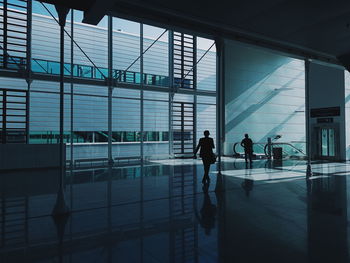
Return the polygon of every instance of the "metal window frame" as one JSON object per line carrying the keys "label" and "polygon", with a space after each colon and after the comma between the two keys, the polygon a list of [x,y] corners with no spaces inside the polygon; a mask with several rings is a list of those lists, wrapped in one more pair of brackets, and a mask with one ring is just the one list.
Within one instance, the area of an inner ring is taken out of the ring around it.
{"label": "metal window frame", "polygon": [[[197,95],[217,97],[217,91],[211,91],[197,90],[197,81],[195,61],[196,61],[196,36],[180,33],[175,33],[168,29],[169,46],[168,47],[169,73],[169,86],[165,87],[155,86],[144,83],[143,60],[143,47],[144,43],[143,30],[143,24],[140,22],[140,68],[141,80],[139,84],[135,83],[117,83],[111,80],[111,77],[109,73],[110,80],[85,79],[69,76],[63,76],[64,83],[70,83],[72,88],[74,84],[84,84],[105,87],[109,87],[112,91],[114,87],[128,89],[136,89],[141,91],[140,123],[141,129],[141,156],[143,159],[143,149],[144,145],[143,138],[143,127],[144,123],[143,114],[144,107],[143,102],[144,101],[143,94],[143,90],[158,92],[169,93],[168,103],[169,115],[169,156],[173,158],[172,146],[173,142],[172,129],[172,105],[175,92],[179,94],[188,94],[194,96],[193,130],[194,142],[193,147],[195,147],[197,132],[197,124],[196,101]],[[183,61],[182,64],[182,76],[188,68],[193,67],[192,71],[188,75],[192,80],[191,84],[192,88],[178,88],[174,91],[174,66],[177,62],[173,60],[176,50],[174,47],[174,42],[178,41],[176,34],[180,34],[183,45],[181,49]],[[30,64],[25,77],[28,83],[28,90],[30,91],[30,83],[35,80],[59,82],[61,76],[46,76],[43,74],[30,72]],[[23,74],[15,71],[11,72],[0,71],[0,77],[24,78]],[[26,38],[28,50],[31,50],[31,20],[32,12],[28,10],[28,14],[30,14],[30,18],[27,23],[29,29]],[[71,95],[71,137],[74,130],[74,126],[72,122],[74,122],[73,109],[74,99]],[[111,106],[109,106],[108,112],[109,126],[108,131],[110,139],[112,130],[111,119]],[[108,150],[109,159],[113,159],[112,152],[112,144],[109,139]],[[108,43],[109,53],[112,52],[113,44],[111,40]],[[31,64],[31,53],[27,52],[26,60]],[[108,71],[113,74],[112,64],[109,60],[109,64]],[[27,123],[29,132],[30,115],[28,110],[28,115]],[[30,92],[28,92],[28,109],[29,110]],[[109,22],[108,30],[112,31],[112,26]],[[73,159],[73,144],[71,150],[71,159]],[[72,32],[75,25],[73,20],[72,26]],[[71,54],[71,59],[74,59],[74,54]],[[75,41],[71,37],[71,44]],[[30,137],[28,131],[27,142]],[[192,48],[193,52],[188,51]],[[107,97],[111,98],[112,94]],[[70,91],[73,95],[73,90]]]}

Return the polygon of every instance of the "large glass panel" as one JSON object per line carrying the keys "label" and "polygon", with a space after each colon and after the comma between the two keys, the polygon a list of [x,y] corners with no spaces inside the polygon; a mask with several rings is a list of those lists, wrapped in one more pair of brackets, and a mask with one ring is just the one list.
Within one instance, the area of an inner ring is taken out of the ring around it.
{"label": "large glass panel", "polygon": [[[120,88],[115,88],[113,94],[113,119],[112,123],[113,137],[113,156],[118,163],[129,157],[140,157],[140,136],[141,120],[140,116],[141,112],[140,93],[138,90],[131,90]],[[140,24],[138,23],[118,18],[113,18],[113,76],[118,82],[127,84],[140,85],[141,81],[140,70]]]}
{"label": "large glass panel", "polygon": [[[255,47],[232,41],[227,43],[225,60],[226,64],[225,116],[225,154],[232,154],[233,144],[241,141],[245,133],[248,133],[255,143],[267,144],[267,138],[271,138],[273,143],[289,143],[298,149],[305,153],[305,72],[304,61],[288,57]],[[304,156],[300,151],[296,150],[292,155]]]}
{"label": "large glass panel", "polygon": [[212,91],[216,91],[216,47],[213,40],[197,37],[197,61],[199,61],[197,64],[197,89],[202,90]]}
{"label": "large glass panel", "polygon": [[155,27],[147,25],[143,25],[143,31],[144,39],[143,37],[144,61],[144,83],[148,85],[163,86],[169,86],[169,74],[168,70],[169,66],[168,37],[168,31],[162,28]]}
{"label": "large glass panel", "polygon": [[[30,98],[30,118],[29,116],[30,138],[29,142],[35,144],[54,144],[59,143],[60,117],[60,101],[59,82],[54,82],[34,80],[31,85]],[[64,95],[64,142],[68,144],[70,136],[70,95]],[[68,84],[64,84],[66,93],[68,89]]]}
{"label": "large glass panel", "polygon": [[[56,20],[58,21],[58,16],[54,5],[38,2],[40,1],[33,1],[32,30],[32,71],[47,74],[59,74],[60,48],[60,28]],[[65,32],[65,42],[64,51],[65,63],[70,63],[71,51],[70,46],[71,39]],[[66,32],[71,36],[71,10],[67,16],[67,21],[65,27]],[[66,67],[66,71],[70,68]]]}
{"label": "large glass panel", "polygon": [[73,127],[74,139],[74,160],[82,159],[107,158],[107,150],[108,152],[107,143],[108,139],[107,104],[108,100],[107,95],[107,88],[103,86],[99,86],[75,84],[74,87],[74,102],[73,117],[74,123]]}
{"label": "large glass panel", "polygon": [[113,94],[113,99],[112,101],[113,105],[112,110],[113,114],[112,125],[113,136],[112,140],[113,146],[113,157],[116,159],[117,163],[121,161],[126,157],[140,157],[140,92],[137,90],[132,90],[117,88],[115,88]]}
{"label": "large glass panel", "polygon": [[169,153],[169,135],[168,131],[169,127],[169,122],[168,93],[158,92],[145,91],[144,94],[144,156],[148,158],[156,159],[163,158],[167,158]]}
{"label": "large glass panel", "polygon": [[139,84],[141,80],[140,75],[140,58],[139,60],[140,52],[140,24],[138,23],[114,17],[113,20],[113,70],[114,68],[113,76],[121,82],[135,84]]}
{"label": "large glass panel", "polygon": [[[196,117],[197,123],[197,140],[198,142],[199,138],[204,137],[203,133],[205,130],[209,130],[210,134],[210,135],[214,140],[214,144],[216,144],[216,102],[216,97],[212,96],[197,96],[197,119]],[[218,147],[215,145],[216,149]]]}
{"label": "large glass panel", "polygon": [[[103,79],[108,76],[108,45],[108,18],[106,15],[99,23],[97,26],[89,25],[81,23],[75,22],[74,27],[74,39],[79,46],[74,45],[74,75],[78,77],[85,78]],[[82,11],[74,11],[74,16],[78,17],[82,16]],[[81,49],[84,51],[83,53]]]}

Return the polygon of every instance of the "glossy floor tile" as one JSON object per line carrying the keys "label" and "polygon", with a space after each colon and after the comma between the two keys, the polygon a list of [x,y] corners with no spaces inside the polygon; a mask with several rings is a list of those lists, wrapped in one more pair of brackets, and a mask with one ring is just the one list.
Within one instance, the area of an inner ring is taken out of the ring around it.
{"label": "glossy floor tile", "polygon": [[313,176],[307,178],[305,161],[292,160],[280,161],[255,160],[251,167],[241,159],[223,158],[221,163],[212,166],[210,175],[211,181],[208,186],[201,183],[203,172],[201,160],[160,160],[122,167],[85,168],[65,171],[65,200],[71,211],[69,216],[57,218],[51,216],[56,199],[60,175],[59,170],[39,170],[4,172],[0,175],[0,223],[0,262],[190,262],[349,262],[348,197],[350,190],[347,184],[350,163],[312,163]]}

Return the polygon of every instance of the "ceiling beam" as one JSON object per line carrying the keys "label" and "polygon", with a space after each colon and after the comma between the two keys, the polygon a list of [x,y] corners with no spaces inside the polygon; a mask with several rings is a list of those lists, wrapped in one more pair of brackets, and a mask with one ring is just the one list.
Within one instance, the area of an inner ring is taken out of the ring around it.
{"label": "ceiling beam", "polygon": [[97,25],[103,18],[114,4],[114,1],[110,0],[95,0],[92,5],[87,9],[89,10],[84,11],[84,17],[82,21],[83,23],[87,23],[93,25]]}
{"label": "ceiling beam", "polygon": [[291,43],[291,42],[279,40],[256,33],[249,32],[223,23],[205,20],[199,17],[191,16],[172,10],[168,10],[164,8],[143,4],[140,2],[135,3],[123,2],[126,0],[118,0],[118,8],[110,11],[109,14],[115,16],[136,21],[141,22],[174,30],[178,30],[190,34],[202,35],[205,37],[209,37],[213,38],[220,37],[234,40],[274,50],[302,59],[306,58],[319,60],[328,63],[339,65],[341,65],[335,55],[327,53],[314,49]]}

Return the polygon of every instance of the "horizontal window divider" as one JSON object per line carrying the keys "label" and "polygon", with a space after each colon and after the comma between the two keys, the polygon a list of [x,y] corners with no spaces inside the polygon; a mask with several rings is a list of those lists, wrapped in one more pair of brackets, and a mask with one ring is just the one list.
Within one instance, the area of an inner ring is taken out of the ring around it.
{"label": "horizontal window divider", "polygon": [[26,102],[21,102],[7,101],[7,105],[14,105],[12,106],[17,105],[26,105]]}
{"label": "horizontal window divider", "polygon": [[194,36],[189,35],[185,35],[179,34],[174,33],[174,39],[179,39],[183,40],[181,39],[185,40],[185,39],[190,41],[194,41]]}
{"label": "horizontal window divider", "polygon": [[[6,110],[17,110],[22,111],[26,109],[22,108],[11,108],[7,107]],[[0,108],[0,109],[4,109],[2,108]]]}
{"label": "horizontal window divider", "polygon": [[7,120],[6,123],[13,123],[22,124],[27,122],[24,121],[15,121]]}
{"label": "horizontal window divider", "polygon": [[[11,7],[15,7],[22,8],[26,9],[27,7],[26,6],[22,6],[18,4],[13,4],[15,3],[8,2],[7,5]],[[25,3],[26,3],[26,1],[22,1]],[[3,3],[2,1],[1,3]]]}
{"label": "horizontal window divider", "polygon": [[193,52],[195,51],[189,50],[185,50],[174,48],[173,51],[174,59],[178,59],[182,57],[188,57],[193,58],[195,53]]}
{"label": "horizontal window divider", "polygon": [[[101,80],[78,78],[74,78],[73,83],[78,85],[80,84],[90,86],[98,86],[102,88],[105,87],[107,88],[105,80]],[[48,81],[58,86],[59,80],[59,75],[52,76],[52,75],[36,73],[32,73],[32,79],[35,80]],[[202,90],[202,91],[192,89],[184,88],[179,88],[177,92],[179,94],[187,94],[209,96],[216,96],[216,92],[212,91],[206,91]],[[166,93],[170,91],[169,86],[156,86],[152,85],[144,84],[144,90],[160,92]],[[140,85],[138,84],[123,83],[119,83],[114,87],[117,89],[119,88],[133,90],[140,90]],[[0,71],[0,77],[6,77],[24,79],[23,75],[18,72]],[[74,95],[89,96],[96,96],[105,97],[95,94],[82,94],[84,93],[79,94],[75,93]],[[64,81],[67,84],[71,83],[70,77],[65,76]],[[38,92],[45,93],[46,91],[34,90],[33,89],[29,92]],[[117,97],[113,98],[137,99],[139,98]],[[54,87],[57,88],[57,92],[47,91],[49,93],[58,93],[58,87]],[[70,95],[67,91],[65,94]],[[12,90],[19,91],[19,90],[14,89]]]}
{"label": "horizontal window divider", "polygon": [[184,49],[180,49],[174,48],[174,52],[179,51],[180,54],[176,53],[174,53],[174,56],[182,56],[182,53],[194,54],[194,52],[189,50]]}
{"label": "horizontal window divider", "polygon": [[[8,45],[14,45],[22,47],[26,47],[26,44],[16,43],[11,42],[7,42]],[[25,52],[27,51],[22,51]]]}
{"label": "horizontal window divider", "polygon": [[[17,55],[16,59],[17,58],[21,58],[24,59],[27,57],[18,57],[18,54],[19,55],[25,54],[27,52],[25,51],[20,50],[9,48],[6,50],[9,51],[18,53],[20,53],[15,55]],[[12,55],[11,57],[11,53],[8,57],[8,62],[13,62],[13,64],[18,64],[20,65],[17,61],[15,62],[11,59]]]}
{"label": "horizontal window divider", "polygon": [[192,43],[193,45],[194,41],[193,37],[183,37],[180,35],[178,35],[174,34],[174,41],[183,42]]}
{"label": "horizontal window divider", "polygon": [[9,128],[8,126],[7,130],[13,131],[11,130],[21,130],[21,131],[25,130],[25,128],[19,127],[11,127]]}
{"label": "horizontal window divider", "polygon": [[[6,114],[6,117],[13,117],[24,118],[27,116],[25,115],[10,114]],[[2,116],[1,114],[0,116]]]}
{"label": "horizontal window divider", "polygon": [[188,70],[191,70],[194,65],[193,66],[193,61],[188,63],[189,64],[185,63],[182,63],[180,60],[178,64],[177,62],[172,63],[176,66],[178,65],[181,66],[176,68],[178,69],[182,68],[182,67],[186,69],[186,66]]}
{"label": "horizontal window divider", "polygon": [[[9,91],[11,90],[5,89],[8,91],[7,93],[7,97],[11,98],[15,97],[20,98],[26,98],[26,95],[20,95],[9,94],[9,92],[14,92],[15,91]],[[25,93],[25,94],[28,92],[26,91],[20,91],[16,92],[15,90],[16,93]],[[1,87],[0,89],[1,91]],[[1,94],[0,96],[2,96]]]}
{"label": "horizontal window divider", "polygon": [[24,18],[14,17],[9,15],[8,14],[7,19],[19,20],[20,21],[26,22],[28,21]]}
{"label": "horizontal window divider", "polygon": [[[24,12],[25,11],[10,8],[6,10],[8,11],[6,12],[15,13],[21,15],[27,15],[27,12]],[[14,6],[21,7],[19,8],[24,8],[25,10],[26,11],[26,7],[19,6],[10,2],[8,4],[9,7]]]}
{"label": "horizontal window divider", "polygon": [[182,47],[182,43],[185,48],[189,48],[194,49],[194,47],[193,42],[183,41],[175,39],[174,40],[174,46],[177,47],[181,48]]}
{"label": "horizontal window divider", "polygon": [[[181,62],[182,61],[192,63],[195,61],[193,59],[189,60],[183,59],[175,59]],[[187,57],[186,56],[186,58],[187,58]]]}
{"label": "horizontal window divider", "polygon": [[[14,27],[27,28],[26,21],[24,21],[23,24],[13,23],[9,22],[6,24]],[[0,21],[0,24],[3,24],[3,21]],[[0,30],[4,30],[2,27]]]}
{"label": "horizontal window divider", "polygon": [[[26,31],[22,31],[16,30],[12,28],[7,28],[7,32],[12,32],[17,33],[24,34],[28,33]],[[23,27],[23,29],[26,29],[26,27]]]}
{"label": "horizontal window divider", "polygon": [[20,40],[27,41],[27,38],[20,37],[16,36],[9,35],[8,34],[7,39],[16,39]]}

